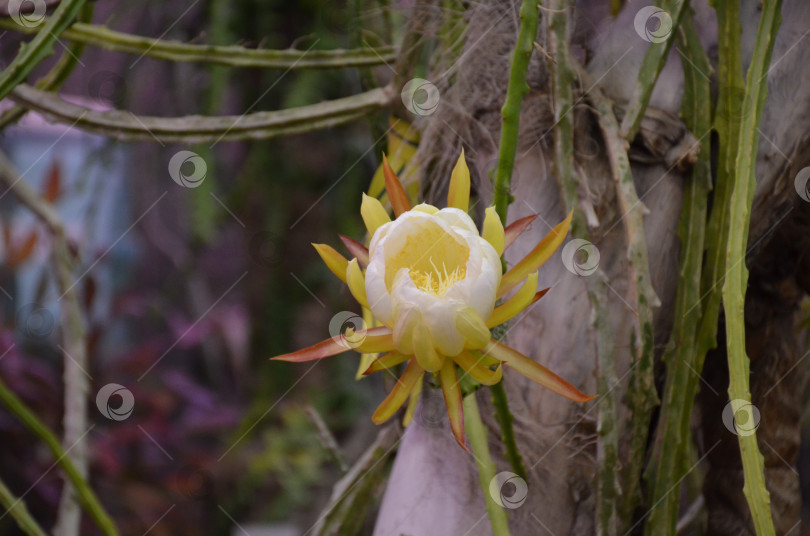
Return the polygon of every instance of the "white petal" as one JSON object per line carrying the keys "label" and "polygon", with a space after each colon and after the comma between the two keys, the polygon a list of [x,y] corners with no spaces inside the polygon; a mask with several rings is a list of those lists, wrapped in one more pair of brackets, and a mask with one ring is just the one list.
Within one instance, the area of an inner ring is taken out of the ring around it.
{"label": "white petal", "polygon": [[[386,270],[384,256],[384,252],[380,251],[378,255],[371,256],[370,261],[365,274],[365,285],[367,298],[370,310],[377,319],[384,324],[390,325],[392,313],[392,305],[391,298],[385,284],[385,276]],[[377,244],[381,250],[384,244]]]}
{"label": "white petal", "polygon": [[436,218],[442,220],[451,226],[460,228],[473,233],[478,234],[478,232],[474,222],[467,213],[457,208],[450,207],[442,209],[433,216]]}

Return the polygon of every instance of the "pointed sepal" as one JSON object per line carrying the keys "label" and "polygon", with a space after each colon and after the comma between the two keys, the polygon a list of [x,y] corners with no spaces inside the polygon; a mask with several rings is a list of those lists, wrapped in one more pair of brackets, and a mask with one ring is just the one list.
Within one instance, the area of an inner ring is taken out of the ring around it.
{"label": "pointed sepal", "polygon": [[416,385],[422,379],[424,372],[422,368],[417,364],[415,360],[411,360],[408,366],[391,391],[381,404],[377,408],[372,416],[372,421],[376,424],[382,424],[394,415],[405,402]]}
{"label": "pointed sepal", "polygon": [[339,354],[351,350],[372,353],[389,351],[393,349],[393,336],[390,328],[382,326],[363,330],[359,330],[349,334],[335,336],[303,349],[271,358],[273,360],[292,362],[303,362],[312,361]]}
{"label": "pointed sepal", "polygon": [[568,232],[573,212],[572,210],[565,219],[551,230],[532,250],[528,255],[504,274],[497,292],[497,296],[501,297],[507,293],[527,277],[530,273],[534,272],[544,263],[548,260],[561,244]]}
{"label": "pointed sepal", "polygon": [[508,346],[504,345],[493,339],[490,344],[483,352],[492,357],[499,360],[530,380],[570,400],[577,402],[586,402],[597,397],[584,394],[568,382],[530,358]]}
{"label": "pointed sepal", "polygon": [[391,167],[384,153],[383,156],[383,170],[385,179],[386,191],[393,210],[396,217],[411,209],[410,202],[401,182]]}

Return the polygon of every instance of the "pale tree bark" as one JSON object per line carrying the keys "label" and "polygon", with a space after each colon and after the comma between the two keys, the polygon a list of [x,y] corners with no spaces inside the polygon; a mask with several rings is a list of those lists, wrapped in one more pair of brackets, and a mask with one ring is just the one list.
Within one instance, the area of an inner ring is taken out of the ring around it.
{"label": "pale tree bark", "polygon": [[[761,122],[747,264],[751,270],[746,309],[753,403],[762,410],[759,439],[777,534],[798,533],[800,502],[795,464],[799,442],[799,411],[804,377],[798,336],[794,335],[799,300],[808,292],[809,205],[796,194],[793,177],[810,162],[810,71],[806,67],[810,58],[810,4],[797,0],[785,0],[768,78],[768,96]],[[518,447],[528,472],[528,494],[522,506],[509,511],[512,534],[597,534],[597,400],[581,407],[540,388],[509,370],[504,379],[513,415]],[[475,174],[482,208],[493,199],[489,175],[497,154],[498,119],[508,67],[508,56],[518,31],[517,5],[485,2],[472,4],[464,15],[467,29],[462,53],[449,70],[445,64],[434,74],[444,100],[435,115],[415,119],[428,143],[421,153],[431,196],[440,201],[447,165],[462,144]],[[491,534],[472,457],[454,446],[448,427],[437,423],[442,398],[427,394],[417,417],[401,442],[376,524],[375,536],[407,534]],[[653,92],[641,131],[630,151],[633,180],[640,199],[647,208],[644,225],[652,285],[661,303],[654,311],[655,356],[659,359],[673,322],[680,245],[676,233],[688,167],[677,161],[700,143],[709,143],[710,135],[689,135],[678,118],[684,89],[680,53],[673,47]],[[637,308],[627,258],[626,214],[620,209],[604,139],[587,97],[581,90],[574,97],[576,167],[585,186],[578,192],[593,241],[602,256],[598,267],[604,273],[618,382],[615,386],[620,431],[618,475],[628,462],[630,436],[625,433],[634,417],[625,397],[634,367],[631,335]],[[512,324],[506,341],[588,392],[596,392],[598,374],[596,333],[585,279],[566,270],[558,252],[540,271],[540,285],[554,287],[528,314]],[[717,349],[708,356],[693,419],[696,442],[694,464],[685,483],[705,474],[699,506],[705,504],[708,534],[754,534],[742,490],[743,478],[737,440],[722,423],[728,384],[722,323]],[[507,264],[519,259],[566,213],[554,168],[552,107],[546,58],[548,13],[542,7],[538,46],[529,69],[530,92],[524,103],[509,222],[530,214],[540,214],[532,229],[506,255]],[[614,19],[606,2],[580,2],[572,9],[570,47],[599,89],[616,103],[618,116],[630,100],[648,44],[634,31],[634,18],[645,2],[628,2]],[[695,1],[690,9],[704,48],[716,67],[717,37],[715,13],[704,1]],[[741,7],[743,73],[749,64],[759,16],[759,1],[743,0]],[[650,505],[643,500],[619,523],[618,534],[640,533]],[[511,470],[505,460],[498,425],[489,418],[490,444],[500,471]],[[477,393],[485,419],[493,413],[487,393]],[[662,389],[664,368],[656,364],[657,386]],[[442,11],[429,3],[417,8],[438,15]],[[500,97],[479,98],[482,93],[499,91]],[[436,143],[449,155],[436,154]],[[682,488],[673,481],[673,494]],[[656,416],[648,424],[652,433]]]}

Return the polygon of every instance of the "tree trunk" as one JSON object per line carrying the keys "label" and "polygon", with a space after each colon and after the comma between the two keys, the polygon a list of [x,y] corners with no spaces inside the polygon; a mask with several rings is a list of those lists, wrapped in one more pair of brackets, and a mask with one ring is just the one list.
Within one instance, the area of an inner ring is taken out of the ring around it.
{"label": "tree trunk", "polygon": [[[810,73],[809,4],[801,0],[784,0],[782,25],[776,38],[757,157],[757,186],[751,219],[748,261],[751,271],[745,310],[753,402],[762,411],[758,442],[766,460],[766,475],[777,534],[788,534],[799,522],[800,498],[795,466],[799,442],[799,412],[804,375],[795,328],[799,301],[809,290],[810,205],[795,194],[794,176],[810,162]],[[441,104],[435,114],[416,119],[423,133],[419,156],[431,198],[439,202],[446,189],[450,167],[463,145],[476,182],[479,215],[493,198],[489,174],[496,160],[501,108],[519,21],[517,4],[475,1],[463,16],[466,30],[462,52],[448,61],[436,60],[429,77],[441,90]],[[596,474],[598,466],[596,419],[599,400],[580,406],[567,401],[507,370],[504,377],[519,449],[528,472],[526,503],[509,511],[512,534],[597,534]],[[427,389],[417,417],[404,434],[378,518],[375,535],[491,534],[473,457],[456,447],[443,415],[441,396]],[[692,136],[678,119],[684,83],[679,52],[673,49],[655,87],[642,129],[630,150],[633,178],[639,197],[648,210],[644,223],[652,284],[661,303],[654,311],[655,356],[659,359],[672,327],[680,249],[676,232],[687,170],[677,163]],[[616,386],[620,435],[618,474],[629,461],[629,435],[624,433],[634,414],[625,397],[634,367],[631,336],[636,313],[634,292],[627,259],[626,220],[618,202],[604,141],[584,94],[575,92],[575,159],[584,186],[578,194],[606,281],[618,382]],[[551,285],[552,291],[519,320],[511,324],[506,341],[590,394],[597,392],[597,340],[585,278],[566,269],[558,253],[540,269],[540,289]],[[506,254],[508,265],[523,256],[567,212],[554,170],[553,116],[546,56],[536,51],[527,75],[531,91],[523,102],[520,135],[508,221],[539,213],[531,230]],[[753,534],[743,491],[738,439],[723,426],[722,412],[728,402],[724,339],[720,335],[717,350],[708,356],[694,416],[699,473],[706,473],[703,491],[710,535]],[[648,43],[634,31],[634,18],[644,3],[628,2],[614,19],[606,1],[578,1],[572,12],[571,49],[603,92],[615,102],[619,115],[632,95]],[[694,21],[710,60],[717,62],[717,28],[714,10],[704,1],[694,1]],[[743,0],[741,10],[743,69],[748,67],[759,15],[759,1]],[[444,13],[436,5],[421,3],[411,16],[421,20],[427,34],[439,28]],[[640,533],[649,504],[642,500],[633,514],[620,519],[620,532]],[[489,417],[489,438],[499,471],[512,470],[503,457],[499,426]],[[484,419],[493,414],[488,391],[478,391]],[[540,47],[547,49],[547,12],[541,8]],[[657,387],[662,388],[664,367],[657,363]]]}

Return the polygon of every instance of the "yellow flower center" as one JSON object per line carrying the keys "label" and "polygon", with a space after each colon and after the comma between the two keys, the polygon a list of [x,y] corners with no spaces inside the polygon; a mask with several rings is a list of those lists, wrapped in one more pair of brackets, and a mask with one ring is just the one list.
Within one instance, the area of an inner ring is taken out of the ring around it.
{"label": "yellow flower center", "polygon": [[442,262],[442,268],[441,270],[436,266],[432,258],[428,259],[433,269],[432,271],[411,270],[409,274],[413,282],[420,290],[437,296],[441,296],[451,288],[454,283],[466,277],[466,266],[458,266],[448,273],[445,262]]}
{"label": "yellow flower center", "polygon": [[395,276],[403,267],[408,269],[412,280],[417,287],[438,296],[447,291],[452,284],[466,276],[466,264],[470,254],[469,247],[462,241],[449,233],[436,223],[431,221],[420,222],[419,232],[402,237],[395,236],[400,229],[392,230],[387,239],[387,247],[393,250],[388,253],[385,264],[385,282],[389,292],[392,288]]}

